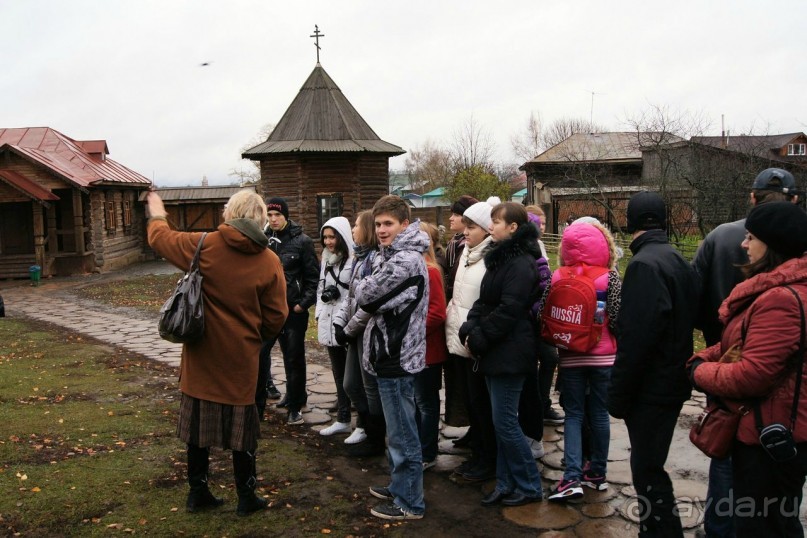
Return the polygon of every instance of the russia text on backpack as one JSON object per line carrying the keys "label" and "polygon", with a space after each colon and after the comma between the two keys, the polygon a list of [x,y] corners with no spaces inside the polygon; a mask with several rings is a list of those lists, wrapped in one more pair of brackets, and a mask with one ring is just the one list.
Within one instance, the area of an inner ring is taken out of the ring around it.
{"label": "russia text on backpack", "polygon": [[594,281],[607,272],[607,268],[589,266],[582,264],[583,271],[579,274],[575,271],[575,267],[558,267],[561,277],[552,283],[541,314],[542,328],[542,338],[549,343],[561,349],[577,352],[586,352],[593,348],[600,340],[604,321],[604,315],[596,316],[598,299]]}

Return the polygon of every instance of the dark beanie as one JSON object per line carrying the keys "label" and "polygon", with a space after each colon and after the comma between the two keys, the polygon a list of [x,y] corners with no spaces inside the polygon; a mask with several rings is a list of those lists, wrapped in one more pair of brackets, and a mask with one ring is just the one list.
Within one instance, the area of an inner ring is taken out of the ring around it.
{"label": "dark beanie", "polygon": [[666,206],[662,197],[658,194],[654,192],[643,191],[633,195],[629,201],[627,209],[627,224],[626,229],[629,234],[639,230],[666,229]]}
{"label": "dark beanie", "polygon": [[471,196],[467,195],[461,195],[458,200],[454,202],[451,208],[452,213],[459,215],[463,215],[466,210],[470,207],[478,202],[478,200]]}
{"label": "dark beanie", "polygon": [[285,199],[278,197],[274,197],[266,200],[267,211],[277,211],[281,213],[288,221],[289,218],[289,211],[288,206]]}
{"label": "dark beanie", "polygon": [[746,229],[757,238],[766,244],[769,249],[788,258],[799,257],[807,250],[807,214],[795,204],[784,201],[776,201],[762,204],[754,207],[747,217],[745,225]]}

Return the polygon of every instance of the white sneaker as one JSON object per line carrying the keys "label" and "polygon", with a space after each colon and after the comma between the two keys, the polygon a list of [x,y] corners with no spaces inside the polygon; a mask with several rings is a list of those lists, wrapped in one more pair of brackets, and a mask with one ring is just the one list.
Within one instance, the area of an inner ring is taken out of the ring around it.
{"label": "white sneaker", "polygon": [[329,436],[338,433],[345,433],[350,432],[351,428],[350,423],[336,422],[327,427],[323,429],[318,433],[323,436]]}
{"label": "white sneaker", "polygon": [[364,428],[357,428],[353,430],[350,436],[345,439],[344,442],[346,444],[355,444],[360,443],[367,439],[367,436]]}
{"label": "white sneaker", "polygon": [[533,439],[527,437],[528,442],[534,459],[539,459],[545,457],[545,450],[542,441]]}

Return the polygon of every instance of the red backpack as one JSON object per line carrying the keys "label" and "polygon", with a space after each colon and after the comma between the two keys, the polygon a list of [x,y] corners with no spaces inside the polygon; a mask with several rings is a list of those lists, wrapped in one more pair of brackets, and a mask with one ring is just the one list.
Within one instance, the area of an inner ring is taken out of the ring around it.
{"label": "red backpack", "polygon": [[575,267],[558,267],[561,277],[552,283],[541,314],[542,328],[541,337],[547,342],[561,349],[577,352],[587,352],[597,344],[601,338],[604,319],[602,312],[599,320],[594,319],[597,308],[597,291],[593,281],[609,271],[606,267],[591,267],[582,263],[583,271],[579,274],[574,271]]}

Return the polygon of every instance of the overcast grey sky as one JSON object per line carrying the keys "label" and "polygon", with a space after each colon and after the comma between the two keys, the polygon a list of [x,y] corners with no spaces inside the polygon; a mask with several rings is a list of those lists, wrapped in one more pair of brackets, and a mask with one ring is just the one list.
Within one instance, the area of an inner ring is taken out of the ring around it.
{"label": "overcast grey sky", "polygon": [[[654,104],[703,114],[713,120],[708,134],[719,134],[721,113],[733,135],[749,131],[779,133],[807,130],[807,71],[802,57],[807,1],[620,1],[468,0],[460,2],[412,0],[406,2],[310,0],[301,1],[191,0],[5,0],[0,3],[2,127],[49,126],[77,140],[107,139],[110,157],[152,179],[160,186],[198,184],[205,175],[212,184],[228,183],[230,170],[249,166],[240,159],[240,150],[266,124],[278,121],[317,62],[311,34],[316,23],[323,34],[321,64],[380,138],[408,149],[430,140],[445,143],[470,116],[492,135],[499,161],[515,161],[509,137],[523,129],[531,111],[541,112],[545,124],[562,117],[589,117],[594,90],[594,121],[613,130],[626,130],[625,120]],[[391,168],[402,168],[405,156],[391,160]]]}

